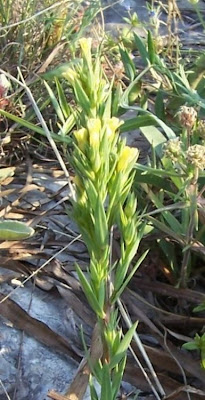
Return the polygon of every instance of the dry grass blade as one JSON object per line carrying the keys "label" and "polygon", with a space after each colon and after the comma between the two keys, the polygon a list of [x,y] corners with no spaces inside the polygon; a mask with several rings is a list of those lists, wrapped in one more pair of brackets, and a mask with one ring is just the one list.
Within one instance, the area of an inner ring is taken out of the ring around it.
{"label": "dry grass blade", "polygon": [[22,82],[15,78],[10,74],[0,69],[0,72],[19,85],[25,90],[29,99],[30,100],[37,117],[44,131],[51,146],[62,169],[63,170],[68,181],[70,192],[71,197],[75,199],[75,193],[72,185],[70,181],[70,177],[69,173],[61,156],[56,145],[56,144],[51,135],[45,120],[44,119],[38,106],[32,94],[30,89],[27,85],[23,78],[23,76],[19,68],[18,69],[19,75],[21,76]]}
{"label": "dry grass blade", "polygon": [[164,398],[164,400],[169,400],[178,399],[179,394],[182,392],[190,393],[205,397],[205,392],[201,390],[197,389],[194,388],[188,385],[186,386],[182,386],[180,387],[176,390]]}
{"label": "dry grass blade", "polygon": [[[163,396],[165,395],[165,392],[159,380],[150,360],[140,339],[138,334],[135,332],[133,336],[133,338],[137,345],[146,364],[149,369],[151,375],[160,394]],[[125,323],[128,328],[131,328],[132,324],[132,323],[129,316],[126,312],[124,307],[121,301],[118,299],[117,301],[120,312]],[[152,382],[147,382],[150,384],[151,388],[157,399],[161,399],[160,398],[154,387],[151,383]],[[143,373],[145,372],[143,369]]]}
{"label": "dry grass blade", "polygon": [[52,399],[55,400],[67,400],[67,398],[65,396],[61,395],[56,392],[52,390],[48,392],[47,396]]}

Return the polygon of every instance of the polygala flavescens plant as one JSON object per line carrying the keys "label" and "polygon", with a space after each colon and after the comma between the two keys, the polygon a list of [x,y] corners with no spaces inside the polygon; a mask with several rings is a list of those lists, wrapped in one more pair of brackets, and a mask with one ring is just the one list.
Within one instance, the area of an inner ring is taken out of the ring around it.
{"label": "polygala flavescens plant", "polygon": [[[91,365],[91,382],[90,387],[92,399],[111,400],[116,399],[126,362],[126,353],[136,327],[136,323],[130,328],[124,336],[119,326],[119,317],[116,302],[146,254],[144,254],[138,259],[137,263],[130,268],[133,259],[136,254],[143,232],[144,226],[136,212],[137,201],[132,189],[134,174],[133,168],[138,157],[138,149],[129,147],[119,136],[119,127],[123,122],[117,118],[111,116],[111,107],[112,85],[108,83],[102,69],[99,50],[94,56],[91,50],[91,38],[79,40],[82,57],[77,65],[67,70],[64,74],[74,92],[79,117],[77,123],[80,128],[73,132],[74,143],[69,158],[75,172],[75,198],[73,202],[73,216],[79,227],[90,256],[90,264],[86,275],[82,271],[80,266],[76,266],[81,285],[90,305],[96,314],[96,318],[100,333],[101,355],[97,361]],[[113,231],[117,230],[120,237],[120,246],[121,252],[118,259],[114,259],[112,253]],[[101,386],[100,398],[92,384],[92,375],[96,378]]]}

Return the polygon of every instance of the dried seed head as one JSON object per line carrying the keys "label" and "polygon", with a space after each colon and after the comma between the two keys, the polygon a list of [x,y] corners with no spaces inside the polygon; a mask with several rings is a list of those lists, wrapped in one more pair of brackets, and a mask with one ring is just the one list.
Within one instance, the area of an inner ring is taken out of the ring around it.
{"label": "dried seed head", "polygon": [[187,151],[186,154],[186,158],[188,162],[189,163],[198,168],[201,170],[204,170],[205,168],[205,146],[200,145],[196,144],[197,145],[190,146]]}
{"label": "dried seed head", "polygon": [[170,139],[164,146],[164,153],[165,157],[170,158],[172,162],[177,162],[181,154],[182,148],[182,143],[180,139],[178,138],[174,138],[176,139]]}
{"label": "dried seed head", "polygon": [[192,107],[182,106],[177,114],[179,119],[180,124],[184,127],[189,130],[193,127],[196,121],[197,117],[197,111]]}

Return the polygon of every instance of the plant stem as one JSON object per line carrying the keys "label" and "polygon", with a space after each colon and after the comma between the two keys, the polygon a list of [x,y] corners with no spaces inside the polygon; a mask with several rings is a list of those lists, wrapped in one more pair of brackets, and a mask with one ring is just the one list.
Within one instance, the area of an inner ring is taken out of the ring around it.
{"label": "plant stem", "polygon": [[188,266],[190,261],[191,251],[191,246],[193,238],[193,234],[196,227],[196,221],[197,205],[198,183],[197,185],[198,179],[199,171],[196,167],[194,175],[187,190],[187,193],[189,197],[190,201],[190,218],[186,236],[186,249],[184,252],[181,269],[181,274],[179,284],[180,287],[185,288],[187,287],[188,271]]}

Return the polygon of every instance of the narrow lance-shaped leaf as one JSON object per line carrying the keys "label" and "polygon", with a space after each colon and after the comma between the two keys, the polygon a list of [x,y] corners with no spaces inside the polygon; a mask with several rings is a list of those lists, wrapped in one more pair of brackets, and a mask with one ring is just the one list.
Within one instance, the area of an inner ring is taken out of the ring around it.
{"label": "narrow lance-shaped leaf", "polygon": [[96,237],[100,247],[103,248],[106,246],[108,239],[108,228],[106,215],[102,201],[100,197],[100,195],[97,200],[95,214],[95,231]]}
{"label": "narrow lance-shaped leaf", "polygon": [[138,323],[138,321],[137,320],[127,332],[122,340],[116,353],[112,359],[110,363],[110,367],[114,369],[115,365],[119,363],[125,355],[125,353],[127,350],[130,344],[134,333],[137,327]]}
{"label": "narrow lance-shaped leaf", "polygon": [[99,318],[104,318],[104,313],[102,309],[100,307],[97,299],[93,292],[93,291],[90,284],[83,273],[78,265],[76,263],[76,268],[78,276],[82,286],[84,292],[92,308],[95,312],[97,314],[101,317]]}
{"label": "narrow lance-shaped leaf", "polygon": [[113,400],[112,395],[112,385],[111,378],[110,369],[108,364],[104,363],[103,368],[103,372],[101,386],[101,395],[100,400]]}
{"label": "narrow lance-shaped leaf", "polygon": [[44,84],[47,90],[49,95],[54,108],[57,115],[59,119],[63,124],[65,123],[65,119],[59,104],[55,95],[53,91],[47,83],[48,82],[44,81]]}
{"label": "narrow lance-shaped leaf", "polygon": [[123,283],[122,281],[121,284],[118,290],[113,293],[112,302],[113,303],[117,302],[116,301],[120,296],[123,292],[127,286],[131,279],[134,275],[136,271],[139,267],[147,255],[149,251],[149,248],[148,250],[143,253],[143,254],[139,259],[135,265],[132,269],[131,273],[128,276]]}
{"label": "narrow lance-shaped leaf", "polygon": [[58,94],[59,103],[65,118],[67,118],[69,117],[71,112],[70,109],[69,105],[62,87],[58,79],[56,78],[55,77],[55,81]]}

